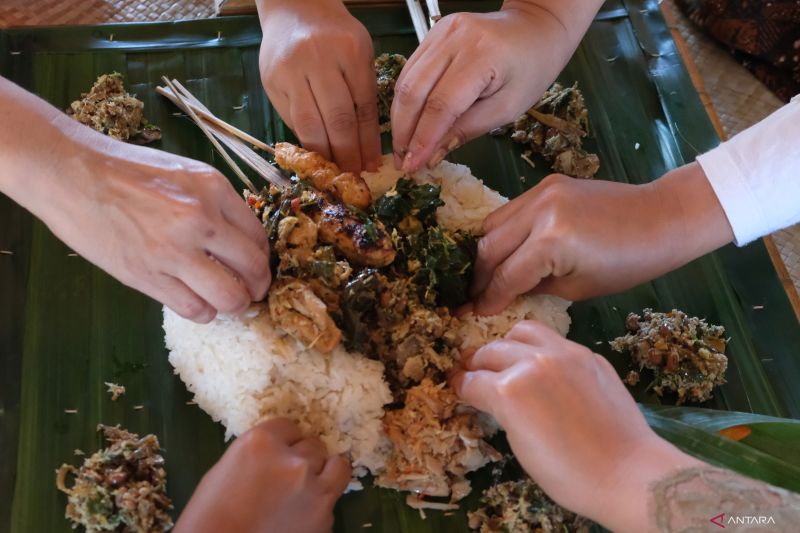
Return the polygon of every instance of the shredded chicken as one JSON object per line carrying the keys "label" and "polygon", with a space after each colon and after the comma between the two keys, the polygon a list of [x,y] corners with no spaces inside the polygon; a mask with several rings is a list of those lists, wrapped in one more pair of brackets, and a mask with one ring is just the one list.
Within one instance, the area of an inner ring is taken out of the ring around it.
{"label": "shredded chicken", "polygon": [[384,425],[394,448],[385,471],[377,479],[377,486],[414,492],[422,496],[449,497],[452,502],[458,501],[470,492],[470,484],[465,475],[491,462],[500,460],[502,456],[483,440],[490,431],[480,423],[476,410],[460,404],[453,390],[444,383],[436,385],[429,379],[424,379],[420,384],[408,390],[405,399],[405,406],[401,409],[387,412],[384,418]]}
{"label": "shredded chicken", "polygon": [[290,143],[281,142],[275,145],[275,160],[280,167],[293,172],[301,179],[307,179],[319,190],[330,194],[347,205],[351,205],[360,209],[367,209],[371,203],[371,197],[369,189],[365,181],[361,177],[349,172],[342,172],[337,165],[323,158],[320,154],[308,151]]}
{"label": "shredded chicken", "polygon": [[277,326],[290,335],[301,341],[305,346],[312,347],[323,353],[330,353],[341,340],[341,332],[329,314],[325,302],[318,298],[310,286],[301,280],[288,278],[284,278],[275,282],[269,293],[269,306],[270,316]]}
{"label": "shredded chicken", "polygon": [[124,386],[114,383],[108,382],[104,382],[107,387],[107,392],[111,394],[111,400],[115,401],[125,394],[126,390]]}

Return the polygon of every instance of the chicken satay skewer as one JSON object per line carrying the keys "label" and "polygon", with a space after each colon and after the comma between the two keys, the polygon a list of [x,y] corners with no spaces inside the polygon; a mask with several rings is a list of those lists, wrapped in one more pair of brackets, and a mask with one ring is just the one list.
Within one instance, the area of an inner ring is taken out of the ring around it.
{"label": "chicken satay skewer", "polygon": [[[208,126],[213,133],[246,163],[268,181],[282,187],[288,186],[288,181],[248,148],[233,138],[222,134],[221,129],[251,144],[255,141],[272,153],[278,165],[283,168],[296,173],[299,178],[310,180],[317,190],[329,193],[345,203],[365,210],[371,203],[371,197],[368,187],[361,177],[349,172],[342,172],[339,167],[316,153],[307,151],[290,143],[279,143],[273,148],[216,117],[184,87],[176,80],[172,80],[168,90],[161,88],[160,93],[175,103],[195,120],[199,111],[205,116],[214,117],[207,125],[204,121],[201,126]],[[190,105],[194,117],[188,113]],[[178,102],[176,97],[183,97]]]}

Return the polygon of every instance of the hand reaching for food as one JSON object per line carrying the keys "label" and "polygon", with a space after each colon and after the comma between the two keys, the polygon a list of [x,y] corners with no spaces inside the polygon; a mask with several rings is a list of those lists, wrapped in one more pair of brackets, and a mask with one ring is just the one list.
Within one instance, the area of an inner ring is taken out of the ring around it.
{"label": "hand reaching for food", "polygon": [[202,479],[173,530],[177,533],[214,533],[223,531],[231,533],[259,533],[276,532],[317,533],[330,530],[333,525],[333,510],[335,503],[350,481],[350,463],[342,456],[328,456],[325,445],[317,438],[304,438],[299,428],[290,420],[277,418],[260,424],[234,441],[220,460]]}
{"label": "hand reaching for food", "polygon": [[[218,312],[233,313],[244,310],[251,301],[264,299],[270,280],[267,236],[260,223],[224,176],[206,164],[156,150],[118,142],[75,122],[61,112],[0,77],[0,114],[6,127],[0,132],[0,145],[11,148],[0,153],[0,190],[37,216],[72,249],[122,282],[160,301],[183,316],[199,322],[209,322]],[[33,120],[45,125],[34,133],[26,126]]]}
{"label": "hand reaching for food", "polygon": [[538,185],[494,212],[484,222],[484,235],[479,242],[472,291],[476,313],[492,315],[504,309],[516,296],[531,291],[577,300],[617,292],[655,278],[723,245],[734,238],[722,207],[699,165],[694,163],[678,169],[647,185],[635,185],[595,180],[580,180],[561,175],[550,175]]}
{"label": "hand reaching for food", "polygon": [[376,170],[381,153],[378,119],[377,92],[372,41],[365,27],[347,12],[340,0],[316,0],[300,2],[293,0],[259,0],[258,5],[264,37],[260,53],[260,66],[262,81],[271,102],[286,123],[295,133],[305,148],[317,152],[327,159],[334,161],[345,171]]}
{"label": "hand reaching for food", "polygon": [[509,0],[504,2],[502,10],[494,13],[457,13],[445,17],[436,24],[408,61],[397,81],[391,113],[395,166],[412,172],[424,164],[435,165],[451,150],[492,129],[511,122],[537,101],[565,65],[602,2],[596,1]]}
{"label": "hand reaching for food", "polygon": [[647,501],[650,484],[678,470],[704,465],[660,438],[652,431],[610,363],[585,347],[567,340],[539,322],[519,322],[504,338],[482,347],[464,362],[464,369],[453,377],[454,389],[465,402],[494,416],[505,430],[510,446],[521,465],[552,499],[564,507],[598,522],[614,531],[647,531],[653,519],[648,514]]}

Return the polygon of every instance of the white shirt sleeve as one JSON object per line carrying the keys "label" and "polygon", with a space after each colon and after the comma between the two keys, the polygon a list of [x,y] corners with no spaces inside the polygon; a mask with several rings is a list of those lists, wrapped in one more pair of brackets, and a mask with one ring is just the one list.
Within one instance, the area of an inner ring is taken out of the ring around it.
{"label": "white shirt sleeve", "polygon": [[791,102],[758,123],[697,158],[722,206],[734,233],[736,245],[742,246],[760,237],[800,222],[800,101],[797,95]]}

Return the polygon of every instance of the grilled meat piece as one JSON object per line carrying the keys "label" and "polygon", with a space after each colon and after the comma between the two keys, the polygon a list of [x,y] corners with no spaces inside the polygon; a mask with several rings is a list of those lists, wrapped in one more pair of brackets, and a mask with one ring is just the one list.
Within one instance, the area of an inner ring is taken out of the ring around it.
{"label": "grilled meat piece", "polygon": [[319,203],[319,212],[312,215],[318,224],[318,231],[320,240],[337,248],[348,260],[357,265],[380,267],[387,266],[394,261],[396,254],[391,239],[380,222],[369,221],[365,222],[361,220],[342,204],[337,204],[321,199]]}
{"label": "grilled meat piece", "polygon": [[338,328],[329,314],[325,303],[317,296],[309,285],[301,280],[290,278],[284,278],[275,282],[269,292],[268,304],[271,318],[277,326],[309,348],[314,348],[323,353],[330,353],[341,340],[341,332]]}
{"label": "grilled meat piece", "polygon": [[319,190],[330,194],[345,204],[364,210],[368,209],[371,204],[371,198],[370,191],[365,181],[361,177],[349,172],[342,172],[337,165],[327,160],[317,153],[308,151],[290,143],[281,142],[275,144],[275,159],[278,165],[285,169],[295,173],[301,179],[308,180]]}

